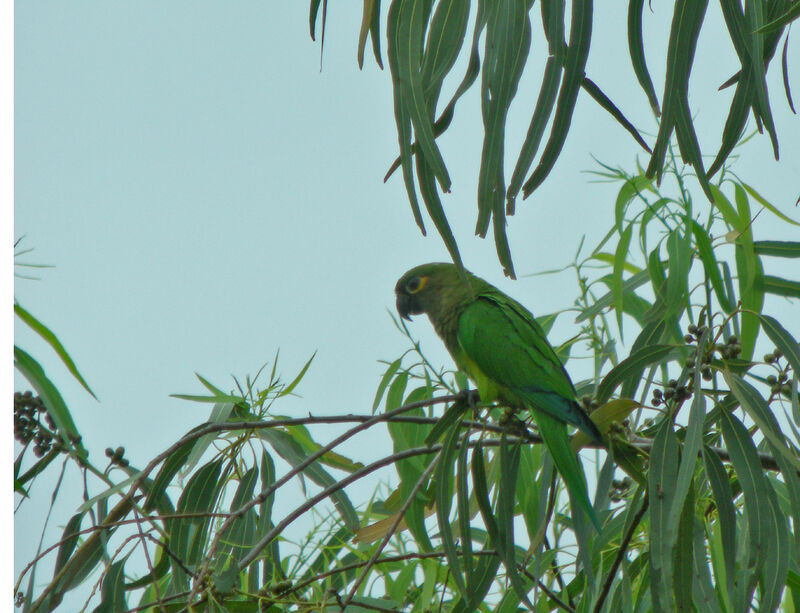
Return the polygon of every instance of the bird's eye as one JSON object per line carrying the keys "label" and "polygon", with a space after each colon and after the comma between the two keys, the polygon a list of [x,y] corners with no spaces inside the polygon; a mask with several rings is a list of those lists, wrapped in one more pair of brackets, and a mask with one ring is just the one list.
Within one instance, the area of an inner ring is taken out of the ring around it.
{"label": "bird's eye", "polygon": [[413,277],[407,282],[406,287],[407,291],[411,294],[417,293],[423,289],[427,281],[427,277]]}

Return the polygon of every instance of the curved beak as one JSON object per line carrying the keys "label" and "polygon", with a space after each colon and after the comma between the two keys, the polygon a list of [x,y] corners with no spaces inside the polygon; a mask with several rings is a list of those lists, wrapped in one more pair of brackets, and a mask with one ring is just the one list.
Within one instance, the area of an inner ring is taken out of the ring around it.
{"label": "curved beak", "polygon": [[404,319],[410,321],[413,319],[409,316],[412,310],[411,297],[406,294],[402,292],[398,292],[396,300],[396,307],[399,315]]}

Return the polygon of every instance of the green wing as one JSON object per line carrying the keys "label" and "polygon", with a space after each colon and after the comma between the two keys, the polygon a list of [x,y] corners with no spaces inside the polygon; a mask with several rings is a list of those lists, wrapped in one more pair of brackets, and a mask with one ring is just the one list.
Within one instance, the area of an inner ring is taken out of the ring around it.
{"label": "green wing", "polygon": [[574,389],[570,380],[540,327],[529,312],[508,297],[482,296],[464,310],[459,318],[457,338],[464,360],[474,372],[469,373],[477,380],[487,379],[498,385],[500,394],[504,400],[521,404],[531,409],[543,440],[564,480],[573,506],[579,505],[599,530],[599,524],[590,502],[584,474],[576,454],[571,448],[564,421],[576,425],[596,439],[601,439],[598,430],[576,403]]}
{"label": "green wing", "polygon": [[597,442],[602,442],[601,435],[594,424],[576,402],[574,388],[560,361],[533,316],[519,304],[507,297],[490,295],[481,297],[465,309],[459,318],[457,338],[460,349],[482,374],[504,388],[501,393],[507,401],[521,403],[579,428]]}

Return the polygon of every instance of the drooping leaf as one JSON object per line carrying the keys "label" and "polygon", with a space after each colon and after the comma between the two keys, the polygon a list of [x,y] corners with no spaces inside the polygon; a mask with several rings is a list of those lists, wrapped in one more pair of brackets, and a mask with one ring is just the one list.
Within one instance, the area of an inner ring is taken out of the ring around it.
{"label": "drooping leaf", "polygon": [[673,596],[673,547],[676,537],[670,533],[669,514],[673,504],[677,474],[678,443],[670,419],[664,418],[657,431],[650,454],[650,466],[647,479],[650,505],[650,559],[651,569],[650,576],[654,610],[659,611],[674,611]]}
{"label": "drooping leaf", "polygon": [[598,387],[595,397],[597,401],[604,403],[610,398],[617,386],[626,381],[640,378],[643,371],[647,366],[659,363],[675,349],[670,345],[648,344],[632,353],[629,357],[623,360],[606,375]]}
{"label": "drooping leaf", "polygon": [[564,73],[558,97],[550,135],[538,164],[523,186],[523,194],[526,198],[542,183],[553,167],[565,141],[581,85],[585,76],[585,68],[590,45],[593,14],[593,0],[576,0],[572,5],[569,42],[564,61]]}
{"label": "drooping leaf", "polygon": [[628,46],[632,64],[638,81],[645,93],[656,117],[660,114],[659,104],[652,81],[646,63],[643,40],[642,27],[642,12],[644,0],[629,0],[627,17],[628,23]]}
{"label": "drooping leaf", "polygon": [[451,575],[462,598],[467,598],[467,589],[463,571],[456,548],[455,540],[449,518],[454,490],[453,466],[456,452],[456,443],[459,438],[460,427],[455,423],[450,429],[445,438],[435,471],[436,489],[436,512],[442,545]]}
{"label": "drooping leaf", "polygon": [[35,332],[47,342],[53,349],[72,375],[84,388],[92,397],[97,398],[83,377],[79,372],[74,362],[66,350],[53,332],[15,301],[14,307],[14,311],[17,316]]}
{"label": "drooping leaf", "polygon": [[734,597],[734,591],[736,552],[736,519],[729,477],[720,459],[709,447],[704,445],[703,454],[704,470],[709,483],[716,508],[725,572],[725,588],[730,602]]}
{"label": "drooping leaf", "polygon": [[15,367],[30,383],[39,395],[49,414],[55,423],[62,440],[69,450],[81,459],[86,459],[87,453],[80,441],[80,436],[69,411],[59,391],[46,375],[43,369],[34,358],[18,347],[14,346]]}
{"label": "drooping leaf", "polygon": [[716,258],[710,241],[707,232],[696,222],[691,219],[691,227],[697,251],[702,263],[706,276],[710,281],[715,294],[720,305],[725,312],[729,313],[733,310],[734,306],[725,291],[725,287],[721,276]]}
{"label": "drooping leaf", "polygon": [[121,560],[111,563],[105,571],[105,575],[103,579],[100,592],[101,594],[101,602],[93,611],[93,613],[114,613],[128,609],[125,597],[124,570],[124,566],[127,560],[127,556]]}
{"label": "drooping leaf", "polygon": [[177,589],[187,589],[189,580],[184,568],[191,568],[201,560],[209,536],[208,529],[211,523],[210,515],[220,494],[223,485],[220,479],[223,460],[217,459],[207,463],[198,469],[188,481],[176,505],[177,517],[165,520],[165,528],[168,535],[168,548],[176,557],[173,561],[173,582]]}
{"label": "drooping leaf", "polygon": [[[260,429],[259,436],[269,443],[281,457],[291,465],[296,467],[303,463],[307,456],[302,447],[290,434],[277,429]],[[351,531],[355,531],[359,526],[358,517],[348,496],[341,489],[332,493],[330,497],[345,524]],[[333,478],[318,462],[314,462],[304,468],[301,474],[307,477],[323,488],[329,487],[336,482]]]}
{"label": "drooping leaf", "polygon": [[764,331],[770,339],[781,352],[789,363],[796,374],[800,373],[800,347],[796,339],[773,317],[766,315],[760,315],[759,318]]}
{"label": "drooping leaf", "polygon": [[758,255],[763,255],[786,258],[800,258],[800,242],[786,241],[759,240],[753,242],[754,252]]}

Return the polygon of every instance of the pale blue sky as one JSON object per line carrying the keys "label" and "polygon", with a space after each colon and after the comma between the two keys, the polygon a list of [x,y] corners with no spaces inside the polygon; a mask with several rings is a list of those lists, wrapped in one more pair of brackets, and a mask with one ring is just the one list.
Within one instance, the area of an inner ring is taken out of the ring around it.
{"label": "pale blue sky", "polygon": [[[303,399],[289,399],[278,411],[290,414],[368,412],[382,367],[376,360],[396,358],[407,346],[387,316],[396,277],[414,264],[448,257],[431,223],[424,239],[413,222],[399,174],[383,185],[382,177],[397,152],[389,73],[378,70],[369,52],[362,72],[355,63],[360,3],[331,3],[322,72],[319,45],[309,41],[306,1],[197,2],[49,1],[15,3],[15,237],[26,235],[22,245],[36,249],[22,261],[56,265],[37,281],[16,281],[15,298],[56,332],[99,397],[99,404],[81,391],[43,343],[17,325],[15,341],[39,359],[65,396],[94,461],[100,464],[104,447],[122,445],[137,466],[206,417],[207,407],[167,397],[172,393],[200,393],[194,371],[227,389],[232,375],[252,374],[281,348],[279,370],[290,378],[316,349],[317,356],[300,390]],[[510,240],[519,276],[568,264],[583,233],[591,244],[604,234],[618,186],[595,184],[583,171],[597,169],[592,157],[631,169],[638,147],[595,103],[582,94],[568,142],[552,176],[510,219]],[[468,267],[510,292],[538,314],[569,307],[575,294],[573,274],[504,281],[491,240],[474,239],[475,199],[481,138],[477,90],[461,102],[451,129],[440,141],[455,184],[444,200]],[[786,108],[777,62],[768,75],[777,127],[781,132],[782,162],[771,160],[766,136],[750,141],[734,170],[789,215],[800,216],[793,204],[800,192],[800,123]],[[601,3],[587,72],[640,129],[653,133],[656,125],[634,79],[617,8]],[[705,151],[715,152],[732,90],[717,94],[716,87],[738,68],[716,7],[712,2],[693,77],[692,107]],[[509,165],[526,129],[545,47],[535,25],[531,75],[520,88],[509,125]],[[51,484],[42,479],[32,491],[43,504],[28,504],[16,521],[15,569],[31,558]],[[652,24],[670,21],[663,6],[646,27],[649,57],[657,91],[661,92],[666,31]],[[422,318],[411,326],[438,364],[450,362]],[[797,238],[786,226],[775,227],[765,214],[756,227],[756,237]],[[79,490],[63,493],[64,519],[79,503]],[[559,341],[576,333],[570,318],[563,318],[554,334]],[[800,97],[800,66],[795,52],[790,65],[796,100]]]}

